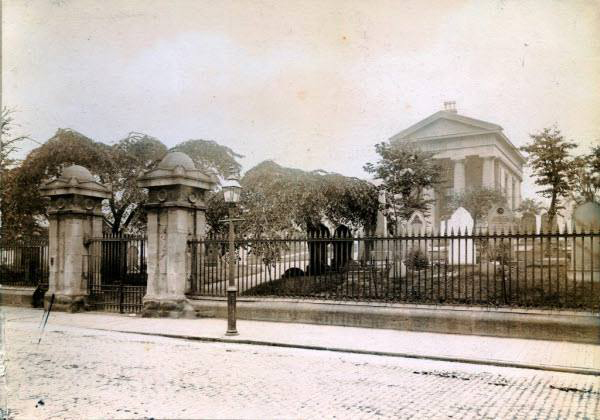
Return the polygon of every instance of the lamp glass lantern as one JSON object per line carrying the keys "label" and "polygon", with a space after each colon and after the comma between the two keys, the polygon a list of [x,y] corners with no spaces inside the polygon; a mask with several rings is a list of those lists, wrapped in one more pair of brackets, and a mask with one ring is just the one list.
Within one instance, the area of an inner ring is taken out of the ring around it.
{"label": "lamp glass lantern", "polygon": [[240,201],[241,191],[242,189],[239,182],[239,177],[237,174],[233,174],[228,176],[228,177],[224,182],[222,187],[224,194],[224,199],[226,203],[235,204]]}

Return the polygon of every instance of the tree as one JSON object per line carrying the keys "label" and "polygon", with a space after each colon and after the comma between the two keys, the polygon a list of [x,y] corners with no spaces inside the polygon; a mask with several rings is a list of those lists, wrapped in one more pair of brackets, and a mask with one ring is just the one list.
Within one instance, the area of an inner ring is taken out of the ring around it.
{"label": "tree", "polygon": [[3,106],[0,115],[0,176],[16,164],[16,159],[10,156],[20,148],[18,144],[30,138],[24,135],[16,136],[13,134],[14,130],[14,122],[12,117],[13,111]]}
{"label": "tree", "polygon": [[600,203],[600,145],[592,148],[591,153],[587,155],[575,157],[573,161],[573,175],[571,178],[573,181],[573,198],[579,203],[590,201]]}
{"label": "tree", "polygon": [[[256,222],[272,225],[278,231],[305,231],[311,226],[318,226],[325,218],[335,224],[343,224],[355,229],[362,228],[368,229],[375,224],[377,208],[377,189],[367,181],[319,170],[310,172],[282,167],[271,161],[266,161],[249,170],[242,179],[243,192],[241,205],[248,211],[256,212]],[[264,229],[264,227],[255,227],[252,229]],[[252,227],[257,224],[251,221]]]}
{"label": "tree", "polygon": [[[274,267],[287,249],[286,241],[266,241],[262,239],[282,239],[301,232],[305,232],[320,224],[326,219],[335,224],[342,224],[355,229],[362,227],[368,229],[375,224],[377,208],[377,190],[372,184],[366,181],[318,170],[310,172],[281,166],[272,161],[265,161],[246,172],[240,183],[243,188],[239,208],[244,220],[238,227],[238,232],[249,239],[249,252],[259,256],[269,271]],[[223,232],[225,226],[218,222],[227,213],[221,194],[217,194],[208,199],[207,221],[213,232]]]}
{"label": "tree", "polygon": [[154,167],[164,156],[167,151],[166,147],[160,140],[142,133],[133,132],[108,149],[106,167],[111,170],[98,172],[100,181],[111,185],[113,190],[111,197],[108,201],[108,209],[105,213],[105,219],[113,233],[118,233],[122,231],[145,231],[146,217],[142,207],[147,198],[147,192],[137,186],[137,179],[146,171]]}
{"label": "tree", "polygon": [[[137,179],[145,171],[154,167],[167,152],[166,146],[159,140],[146,134],[133,132],[113,145],[97,142],[78,132],[68,129],[59,129],[54,136],[43,145],[30,153],[20,166],[11,171],[10,178],[3,187],[3,196],[6,200],[7,210],[4,214],[5,224],[10,225],[13,232],[28,232],[35,228],[37,218],[46,216],[46,204],[40,194],[39,188],[43,181],[58,176],[64,167],[73,164],[78,164],[86,167],[97,177],[98,181],[112,185],[112,195],[104,209],[105,221],[113,233],[145,230],[145,215],[143,205],[147,197],[147,192],[137,186]],[[217,171],[231,163],[231,156],[239,156],[229,149],[214,142],[190,143],[197,152],[202,150],[203,145],[211,150],[210,156],[202,159],[203,168],[212,168]]]}
{"label": "tree", "polygon": [[432,153],[422,151],[413,142],[405,141],[403,142],[383,142],[376,145],[376,150],[380,157],[379,161],[375,163],[367,163],[364,167],[366,172],[374,174],[376,179],[382,180],[381,188],[386,191],[386,209],[392,213],[395,219],[408,220],[415,211],[420,211],[426,215],[429,211],[430,204],[435,200],[425,198],[424,191],[434,187],[441,182],[442,172],[441,166],[434,161]]}
{"label": "tree", "polygon": [[214,141],[196,139],[183,142],[170,149],[173,151],[179,151],[185,153],[192,158],[197,168],[207,172],[213,172],[218,174],[222,177],[228,174],[232,169],[239,172],[242,166],[237,162],[236,158],[242,158],[243,156],[233,151],[233,150]]}
{"label": "tree", "polygon": [[465,208],[471,215],[474,222],[474,226],[477,226],[478,221],[487,216],[488,212],[496,205],[506,205],[506,197],[501,191],[495,188],[481,187],[467,189],[465,192],[455,193],[451,198],[449,204],[449,212],[452,212],[458,208],[461,207]]}
{"label": "tree", "polygon": [[562,207],[561,199],[568,197],[572,190],[570,176],[572,176],[574,164],[569,152],[576,147],[576,143],[566,141],[558,128],[544,128],[541,132],[530,135],[531,142],[519,149],[528,154],[527,161],[533,172],[536,184],[545,188],[537,193],[546,198],[550,198],[550,205],[548,211],[549,225],[553,226],[554,219]]}
{"label": "tree", "polygon": [[545,208],[543,204],[537,200],[532,199],[528,198],[524,199],[516,210],[518,212],[522,214],[529,213],[535,214],[539,214]]}
{"label": "tree", "polygon": [[31,151],[21,165],[12,170],[9,177],[3,185],[3,225],[15,234],[29,234],[36,229],[39,217],[46,217],[46,201],[42,198],[39,188],[44,180],[58,176],[64,166],[72,164],[79,164],[87,167],[93,173],[107,173],[112,169],[109,156],[109,146],[97,143],[76,131],[59,129],[56,134],[43,145]]}
{"label": "tree", "polygon": [[0,194],[0,227],[3,227],[4,214],[6,214],[5,203],[5,186],[12,178],[10,170],[16,163],[16,159],[11,156],[19,149],[19,144],[29,138],[28,136],[17,136],[13,134],[14,128],[14,124],[12,116],[13,111],[3,106],[0,115],[0,187],[2,187]]}

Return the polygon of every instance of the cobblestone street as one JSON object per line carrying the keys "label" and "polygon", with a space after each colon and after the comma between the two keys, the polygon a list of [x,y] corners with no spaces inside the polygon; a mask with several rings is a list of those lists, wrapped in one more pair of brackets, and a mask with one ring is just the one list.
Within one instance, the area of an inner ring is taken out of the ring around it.
{"label": "cobblestone street", "polygon": [[39,316],[6,320],[4,333],[8,418],[292,418],[366,418],[371,417],[424,418],[596,418],[600,412],[600,379],[594,376],[388,357],[222,343],[206,343],[159,337],[101,331],[48,324],[39,345]]}

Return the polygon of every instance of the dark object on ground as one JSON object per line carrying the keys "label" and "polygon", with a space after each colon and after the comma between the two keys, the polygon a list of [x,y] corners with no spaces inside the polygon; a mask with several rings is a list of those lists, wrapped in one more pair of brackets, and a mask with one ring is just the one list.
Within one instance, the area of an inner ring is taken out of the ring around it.
{"label": "dark object on ground", "polygon": [[35,290],[32,297],[32,306],[35,308],[39,308],[43,307],[44,296],[46,292],[46,290],[39,285],[38,285]]}
{"label": "dark object on ground", "polygon": [[286,270],[283,275],[282,278],[299,277],[304,276],[304,271],[299,268],[295,267],[293,267]]}

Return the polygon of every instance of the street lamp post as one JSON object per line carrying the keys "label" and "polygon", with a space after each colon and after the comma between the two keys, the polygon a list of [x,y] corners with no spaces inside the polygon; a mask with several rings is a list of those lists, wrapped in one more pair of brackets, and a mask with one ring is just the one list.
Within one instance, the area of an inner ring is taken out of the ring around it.
{"label": "street lamp post", "polygon": [[229,217],[227,220],[229,224],[229,248],[228,252],[229,266],[227,294],[228,322],[226,334],[230,336],[239,334],[236,327],[236,302],[237,288],[235,282],[235,250],[234,243],[235,239],[234,222],[234,207],[239,202],[242,188],[239,183],[239,177],[235,171],[232,171],[223,184],[223,189],[225,202],[229,204]]}

